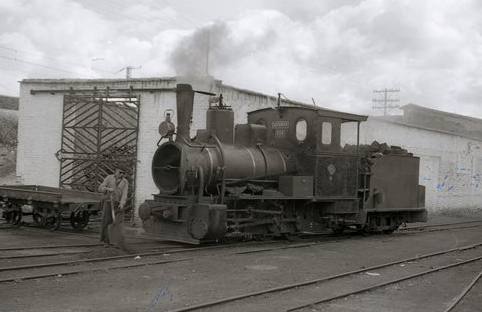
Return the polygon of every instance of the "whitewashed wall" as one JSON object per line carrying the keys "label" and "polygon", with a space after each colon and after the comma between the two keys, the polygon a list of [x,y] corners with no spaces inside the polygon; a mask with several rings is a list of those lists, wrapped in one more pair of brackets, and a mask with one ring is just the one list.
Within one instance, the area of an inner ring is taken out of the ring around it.
{"label": "whitewashed wall", "polygon": [[54,95],[47,93],[32,95],[29,91],[35,86],[31,84],[21,84],[19,106],[18,144],[17,151],[17,164],[16,173],[19,178],[21,184],[35,184],[55,187],[59,187],[59,176],[60,164],[55,155],[61,146],[62,119],[63,105],[63,95],[59,94]]}
{"label": "whitewashed wall", "polygon": [[[197,90],[223,94],[225,103],[233,108],[235,115],[235,123],[246,123],[246,112],[260,108],[276,106],[276,98],[258,93],[227,86],[211,78],[197,79],[179,77],[171,78],[100,80],[26,80],[21,83],[19,115],[19,130],[17,164],[17,173],[22,184],[36,184],[59,187],[60,163],[55,156],[61,145],[63,94],[38,93],[31,95],[30,90],[46,89],[51,90],[72,88],[76,89],[97,87],[124,88],[131,86],[135,88],[175,88],[176,83],[190,83]],[[481,141],[468,139],[462,137],[379,120],[371,117],[361,128],[361,142],[369,144],[374,140],[404,147],[421,158],[420,183],[427,187],[426,203],[429,209],[480,207],[479,202],[482,202],[482,158]],[[164,112],[168,109],[176,109],[176,94],[171,91],[140,92],[140,106],[135,198],[137,207],[146,199],[158,192],[151,177],[151,162],[159,139],[158,126],[164,119]],[[196,93],[191,134],[205,127],[205,112],[208,106],[208,96]],[[175,115],[173,121],[177,123]]]}

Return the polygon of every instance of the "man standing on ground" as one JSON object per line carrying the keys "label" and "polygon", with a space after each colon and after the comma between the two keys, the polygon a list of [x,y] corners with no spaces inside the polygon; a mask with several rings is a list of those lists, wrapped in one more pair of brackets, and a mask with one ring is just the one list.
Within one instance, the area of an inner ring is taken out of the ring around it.
{"label": "man standing on ground", "polygon": [[100,241],[104,243],[104,247],[111,244],[110,239],[108,236],[108,225],[113,223],[111,208],[113,204],[115,215],[115,224],[120,226],[123,231],[124,215],[124,210],[127,198],[128,186],[128,182],[125,177],[125,172],[120,168],[116,167],[114,174],[108,175],[98,188],[99,192],[103,193],[102,200],[102,213],[101,224]]}

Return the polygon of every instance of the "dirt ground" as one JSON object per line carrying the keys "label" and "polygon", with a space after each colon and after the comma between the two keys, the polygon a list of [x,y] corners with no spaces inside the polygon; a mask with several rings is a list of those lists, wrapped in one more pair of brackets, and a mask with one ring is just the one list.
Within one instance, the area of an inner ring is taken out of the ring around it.
{"label": "dirt ground", "polygon": [[[260,253],[236,255],[226,251],[203,251],[189,255],[195,258],[188,261],[78,274],[4,283],[0,283],[0,312],[9,311],[169,311],[204,302],[254,291],[341,273],[383,263],[438,251],[480,243],[482,236],[482,227],[469,228],[413,234],[372,235],[367,237],[350,237],[339,241],[293,249],[276,250]],[[300,310],[305,311],[444,311],[453,298],[457,296],[482,269],[482,261],[470,264],[356,295]],[[93,242],[96,238],[57,234],[12,233],[5,229],[0,229],[0,248],[9,246],[87,242]],[[284,311],[288,306],[285,302],[296,303],[298,297],[294,297],[288,292],[277,296],[265,295],[245,303],[241,301],[205,311]],[[482,300],[482,281],[478,282],[462,304],[455,311],[479,311]],[[431,218],[430,223],[462,222],[469,219],[458,217],[437,215]],[[94,247],[95,256],[119,254],[119,251]],[[326,292],[344,292],[350,282],[330,287]],[[185,257],[186,255],[166,255],[153,256],[152,260],[163,258],[169,259]],[[482,255],[482,250],[473,249],[471,253]],[[380,277],[364,277],[369,278],[382,278],[385,273],[379,270]],[[423,266],[423,262],[415,262],[414,266]],[[55,268],[47,268],[51,271],[55,273]],[[399,270],[409,269],[400,266]],[[452,257],[463,257],[457,254]]]}

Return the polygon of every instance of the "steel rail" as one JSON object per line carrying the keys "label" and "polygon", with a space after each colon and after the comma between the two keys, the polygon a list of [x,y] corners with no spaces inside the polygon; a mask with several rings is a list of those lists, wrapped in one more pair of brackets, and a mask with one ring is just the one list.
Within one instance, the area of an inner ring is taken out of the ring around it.
{"label": "steel rail", "polygon": [[[46,233],[52,234],[54,235],[60,233],[68,235],[77,236],[83,237],[91,239],[98,239],[99,237],[98,232],[90,230],[82,230],[82,232],[77,232],[70,228],[60,228],[55,231],[50,231],[49,229],[43,228],[40,226],[30,225],[25,226],[14,226],[14,227],[23,229],[28,231]],[[163,240],[155,237],[150,237],[145,235],[139,236],[127,234],[126,233],[125,237],[130,238],[141,239],[153,241],[157,241],[158,242]],[[85,231],[86,233],[82,233]],[[100,226],[100,221],[99,224]]]}
{"label": "steel rail", "polygon": [[[33,232],[48,233],[54,235],[59,233],[69,235],[83,237],[90,239],[99,239],[99,235],[98,232],[90,230],[82,230],[87,233],[79,232],[75,232],[75,230],[68,228],[61,228],[55,231],[51,231],[45,228],[38,226],[27,225],[27,226],[18,227],[24,230]],[[127,234],[126,233],[125,237],[130,238],[140,239],[154,241],[161,241],[160,239],[153,237],[143,236],[139,236]]]}
{"label": "steel rail", "polygon": [[[234,245],[221,245],[201,247],[178,249],[163,249],[159,251],[146,252],[142,253],[131,253],[126,255],[122,255],[107,257],[73,260],[71,261],[55,262],[30,265],[15,266],[0,268],[0,272],[5,271],[40,268],[47,267],[67,265],[83,263],[125,259],[137,255],[142,257],[152,256],[169,253],[170,254],[185,252],[191,252],[204,250],[229,248],[232,247],[247,246],[247,244],[236,244]],[[341,240],[324,240],[326,241],[310,242],[285,246],[271,247],[245,251],[239,251],[230,254],[248,254],[272,251],[276,250],[307,247],[319,245],[320,244],[336,242]],[[29,247],[17,247],[0,249],[1,250],[17,250],[37,248],[46,248],[85,247],[101,245],[97,243],[97,244],[62,245],[41,246]],[[464,248],[456,248],[451,250],[442,252],[443,253],[459,250],[463,250]],[[51,256],[49,253],[44,255],[32,255],[32,257]],[[412,259],[419,259],[424,257],[433,256],[433,254],[414,258]],[[372,269],[390,265],[389,263],[384,265],[370,268],[368,269]],[[410,258],[397,262],[398,263],[406,261],[410,261]],[[467,248],[473,248],[479,245],[464,247]],[[273,242],[263,242],[270,245]],[[319,280],[308,282],[311,283],[315,283]],[[368,270],[367,268],[359,272],[362,272]],[[255,244],[264,244],[259,242],[258,242]]]}
{"label": "steel rail", "polygon": [[[121,255],[106,257],[74,260],[70,261],[54,262],[27,265],[23,265],[7,267],[0,267],[0,272],[27,269],[31,269],[48,267],[65,265],[69,265],[90,262],[97,262],[115,260],[126,259],[135,256],[145,257],[166,254],[173,254],[187,252],[192,252],[216,249],[231,248],[247,245],[220,245],[218,246],[194,247],[193,248],[189,247],[181,249],[163,249],[158,251],[139,253],[132,253],[125,255]],[[264,252],[278,249],[299,248],[316,245],[316,241],[315,242],[307,243],[292,245],[266,248],[249,251],[242,251],[231,253],[234,254],[242,254]],[[333,241],[325,241],[329,243]]]}
{"label": "steel rail", "polygon": [[466,226],[450,227],[443,228],[427,229],[423,229],[415,230],[411,231],[406,229],[404,231],[403,229],[399,231],[399,233],[408,234],[426,233],[433,232],[443,231],[459,229],[473,228],[482,226],[482,224],[478,225],[470,225]]}
{"label": "steel rail", "polygon": [[[83,269],[64,272],[60,274],[59,273],[37,274],[19,277],[15,277],[0,279],[0,283],[15,281],[20,280],[43,278],[61,275],[77,274],[98,271],[104,271],[108,269],[128,268],[132,267],[152,265],[183,261],[193,260],[198,258],[191,257],[189,258],[185,258],[169,260],[165,260],[122,265],[105,268],[82,270]],[[74,261],[42,264],[27,266],[20,266],[4,268],[0,268],[0,271],[45,267],[78,263],[87,262],[93,262],[122,259],[125,258],[132,258],[135,254],[109,257],[88,259],[83,259],[79,261]],[[203,247],[172,250],[164,250],[160,252],[156,252],[140,254],[136,255],[143,256],[141,255],[147,256],[151,255],[179,253],[183,252],[204,250],[209,249],[217,249],[227,247],[236,247],[240,245],[224,245],[222,246],[213,246]],[[293,246],[292,248],[305,247],[306,244]],[[258,250],[254,252],[261,252],[265,250]],[[285,248],[288,246],[282,246],[279,248]],[[273,248],[269,248],[271,251]]]}
{"label": "steel rail", "polygon": [[50,235],[54,235],[60,233],[75,236],[83,237],[91,239],[96,239],[100,238],[98,236],[94,236],[94,234],[85,233],[81,233],[66,231],[62,229],[59,229],[55,231],[48,230],[50,229],[42,228],[41,226],[31,225],[25,225],[23,226],[18,226],[18,228],[27,231],[45,234],[46,232]]}
{"label": "steel rail", "polygon": [[373,290],[378,288],[397,283],[418,277],[459,266],[467,264],[473,262],[477,261],[482,260],[482,255],[471,259],[443,266],[414,274],[401,278],[382,283],[354,291],[341,294],[305,304],[287,309],[285,311],[289,312],[298,310],[303,308],[310,307],[314,305],[328,302],[334,300],[346,297],[352,295],[361,293]]}
{"label": "steel rail", "polygon": [[187,250],[163,250],[161,251],[152,252],[144,253],[139,253],[135,254],[121,255],[105,257],[91,258],[75,260],[67,261],[55,262],[43,263],[28,265],[24,265],[5,267],[0,267],[0,272],[26,269],[30,269],[50,267],[57,266],[70,265],[84,263],[98,262],[114,260],[119,260],[131,258],[134,256],[144,257],[170,253],[168,254],[182,252]]}
{"label": "steel rail", "polygon": [[70,252],[54,253],[33,254],[29,255],[16,255],[4,256],[0,256],[0,260],[11,259],[26,258],[43,257],[47,257],[63,255],[68,255],[86,253],[93,251],[91,250],[87,251],[74,251]]}
{"label": "steel rail", "polygon": [[402,228],[398,230],[402,231],[411,230],[428,228],[432,227],[445,226],[457,225],[474,223],[478,223],[482,222],[482,220],[474,220],[472,221],[466,221],[450,223],[433,224],[427,225],[418,226]]}
{"label": "steel rail", "polygon": [[20,250],[39,249],[43,249],[60,248],[81,247],[91,247],[100,246],[103,244],[99,243],[85,243],[87,244],[82,244],[62,245],[42,245],[36,246],[10,247],[0,248],[0,251],[11,251]]}
{"label": "steel rail", "polygon": [[[221,245],[200,247],[177,249],[170,250],[165,247],[153,248],[154,250],[161,249],[160,251],[156,251],[139,253],[131,253],[124,255],[86,259],[73,260],[69,261],[44,263],[38,264],[17,266],[5,267],[0,267],[0,272],[24,269],[30,269],[66,265],[76,264],[90,262],[96,262],[125,259],[133,256],[134,254],[142,257],[153,256],[169,253],[170,254],[208,250],[229,248],[243,246],[249,246],[246,244],[236,244],[234,245]],[[251,254],[285,249],[300,248],[314,246],[321,244],[338,242],[343,240],[329,239],[328,240],[307,242],[303,243],[271,247],[252,250],[234,252],[233,254]],[[0,249],[0,250],[20,250],[31,249],[54,248],[83,247],[98,246],[102,244],[97,243],[95,244],[63,245],[49,246],[19,247]],[[265,242],[265,244],[272,244],[272,242]],[[259,242],[256,244],[264,244]],[[456,248],[455,250],[460,250]]]}
{"label": "steel rail", "polygon": [[35,279],[58,276],[59,277],[66,275],[71,275],[75,274],[93,272],[104,271],[108,270],[129,268],[134,267],[154,265],[164,264],[185,261],[191,260],[194,258],[181,258],[179,259],[161,260],[157,261],[140,263],[128,264],[116,266],[113,266],[105,268],[97,268],[74,270],[68,271],[60,273],[56,272],[57,273],[49,273],[43,274],[29,275],[18,277],[12,277],[0,279],[0,283],[13,282],[23,280]]}
{"label": "steel rail", "polygon": [[312,280],[280,286],[259,291],[242,294],[209,302],[207,302],[192,306],[169,311],[170,312],[178,312],[191,311],[204,308],[212,307],[218,305],[251,297],[253,297],[270,293],[278,292],[295,288],[319,283],[361,273],[372,270],[386,267],[398,264],[436,256],[458,251],[460,251],[475,248],[482,246],[482,243],[475,244],[466,246],[437,252],[404,259],[360,269]]}
{"label": "steel rail", "polygon": [[477,276],[463,291],[458,297],[456,297],[454,301],[444,312],[449,312],[453,310],[466,295],[472,288],[482,276],[482,270]]}

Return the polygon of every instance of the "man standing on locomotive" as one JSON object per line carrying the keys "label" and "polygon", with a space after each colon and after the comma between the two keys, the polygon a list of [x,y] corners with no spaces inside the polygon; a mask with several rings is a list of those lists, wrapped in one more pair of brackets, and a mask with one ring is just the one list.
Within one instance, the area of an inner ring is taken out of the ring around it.
{"label": "man standing on locomotive", "polygon": [[115,224],[121,228],[123,234],[124,228],[124,210],[127,198],[128,188],[128,182],[125,177],[125,172],[120,168],[116,166],[114,174],[108,175],[97,190],[103,194],[101,202],[102,210],[100,241],[103,242],[105,247],[109,246],[111,243],[108,233],[108,228],[109,224],[113,223],[112,213],[111,211],[113,206],[115,214]]}

